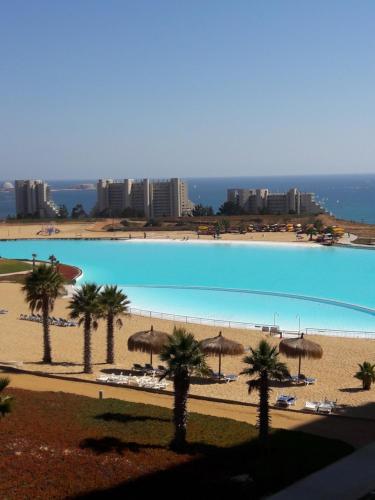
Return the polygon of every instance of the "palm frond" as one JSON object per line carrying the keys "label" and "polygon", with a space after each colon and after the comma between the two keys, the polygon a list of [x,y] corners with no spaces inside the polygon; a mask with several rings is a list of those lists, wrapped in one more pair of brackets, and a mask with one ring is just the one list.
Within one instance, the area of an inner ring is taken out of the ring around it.
{"label": "palm frond", "polygon": [[0,378],[0,392],[1,392],[9,385],[10,381],[11,380],[7,377],[4,377]]}

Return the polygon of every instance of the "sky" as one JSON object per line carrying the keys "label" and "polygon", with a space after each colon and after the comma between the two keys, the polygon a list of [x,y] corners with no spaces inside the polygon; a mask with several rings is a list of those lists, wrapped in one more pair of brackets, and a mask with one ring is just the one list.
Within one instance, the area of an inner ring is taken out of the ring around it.
{"label": "sky", "polygon": [[269,175],[375,172],[375,1],[311,0],[233,0],[65,0],[60,2],[48,0],[0,0],[0,179],[29,178],[64,179],[68,178]]}

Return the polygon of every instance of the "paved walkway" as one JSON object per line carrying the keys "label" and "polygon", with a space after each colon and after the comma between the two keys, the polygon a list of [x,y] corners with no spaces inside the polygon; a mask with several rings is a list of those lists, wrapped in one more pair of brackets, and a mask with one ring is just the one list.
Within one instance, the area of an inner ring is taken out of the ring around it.
{"label": "paved walkway", "polygon": [[375,442],[371,445],[367,446],[319,471],[299,481],[282,491],[270,497],[269,500],[298,500],[302,498],[305,500],[330,500],[334,499],[347,500],[356,500],[363,497],[375,489]]}
{"label": "paved walkway", "polygon": [[[274,408],[271,412],[272,418],[272,424],[274,428],[298,430],[345,441],[357,447],[365,445],[375,440],[375,426],[372,422],[361,419],[346,418],[339,416],[324,416],[291,411],[275,410]],[[95,398],[99,398],[99,391],[103,391],[104,397],[170,408],[173,406],[173,395],[154,393],[121,387],[113,387],[99,384],[62,380],[37,375],[21,374],[11,372],[7,374],[11,380],[10,387],[38,391],[66,392]],[[257,408],[235,404],[189,399],[189,411],[214,416],[228,418],[252,424],[256,424]]]}

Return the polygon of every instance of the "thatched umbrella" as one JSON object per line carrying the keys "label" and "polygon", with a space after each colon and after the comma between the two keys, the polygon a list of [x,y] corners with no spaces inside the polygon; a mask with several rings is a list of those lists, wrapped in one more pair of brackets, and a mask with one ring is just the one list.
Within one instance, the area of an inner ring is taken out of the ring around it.
{"label": "thatched umbrella", "polygon": [[211,356],[219,357],[219,377],[221,374],[221,357],[227,355],[240,355],[244,353],[244,348],[242,344],[226,338],[222,336],[222,332],[219,332],[219,335],[215,337],[206,339],[200,342],[202,351],[208,355]]}
{"label": "thatched umbrella", "polygon": [[167,342],[170,337],[167,333],[159,331],[155,331],[151,325],[150,330],[137,332],[129,337],[128,342],[128,347],[129,351],[138,351],[150,353],[150,363],[152,366],[152,358],[154,353],[159,354],[164,346]]}
{"label": "thatched umbrella", "polygon": [[280,352],[288,357],[293,358],[299,358],[298,377],[301,373],[301,361],[302,357],[304,358],[317,359],[321,359],[323,355],[323,351],[322,347],[318,344],[312,341],[308,340],[304,338],[303,332],[300,337],[296,338],[284,339],[280,342],[279,347]]}

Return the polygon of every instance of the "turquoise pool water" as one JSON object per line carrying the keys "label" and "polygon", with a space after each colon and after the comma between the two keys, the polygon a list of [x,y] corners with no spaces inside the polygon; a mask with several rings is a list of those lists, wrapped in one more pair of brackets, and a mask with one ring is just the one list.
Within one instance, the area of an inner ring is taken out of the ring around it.
{"label": "turquoise pool water", "polygon": [[134,307],[193,316],[248,322],[273,324],[274,320],[283,328],[298,329],[300,316],[301,327],[375,331],[375,251],[368,250],[288,244],[206,242],[99,241],[29,240],[0,242],[0,256],[29,259],[34,251],[40,259],[47,259],[52,252],[60,261],[76,265],[84,270],[83,280],[117,284],[124,287]]}

